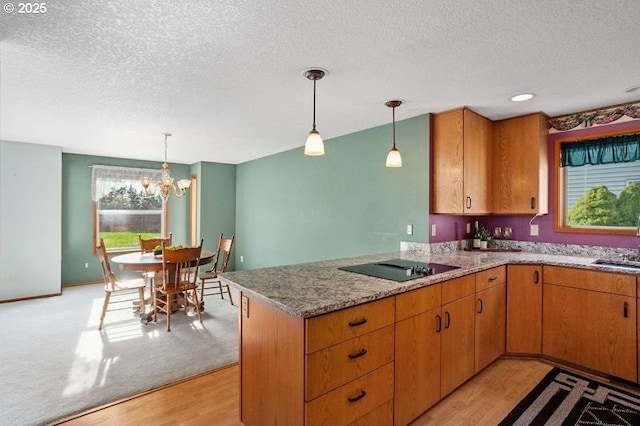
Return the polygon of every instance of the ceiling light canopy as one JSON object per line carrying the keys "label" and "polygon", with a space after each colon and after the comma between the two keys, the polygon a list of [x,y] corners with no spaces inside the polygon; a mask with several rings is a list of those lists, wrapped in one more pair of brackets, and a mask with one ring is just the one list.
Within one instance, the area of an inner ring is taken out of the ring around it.
{"label": "ceiling light canopy", "polygon": [[391,100],[385,103],[386,106],[392,108],[393,138],[393,143],[392,147],[388,153],[385,166],[395,168],[402,167],[402,160],[401,155],[399,151],[396,147],[395,138],[395,108],[401,105],[403,101],[397,100]]}
{"label": "ceiling light canopy", "polygon": [[[164,162],[161,168],[162,175],[158,182],[151,182],[151,180],[148,176],[143,178],[142,183],[144,190],[144,195],[150,197],[155,196],[158,191],[164,203],[166,202],[171,192],[178,197],[185,195],[186,191],[190,186],[191,182],[189,179],[180,179],[177,183],[177,188],[174,183],[174,179],[171,174],[167,161],[167,138],[173,134],[166,132],[161,134],[164,135]],[[152,191],[149,189],[152,184],[155,185]]]}
{"label": "ceiling light canopy", "polygon": [[323,69],[310,69],[305,71],[303,75],[308,79],[313,81],[313,125],[305,144],[304,154],[308,156],[321,156],[325,154],[323,140],[316,128],[315,111],[316,113],[316,82],[324,77],[326,73]]}
{"label": "ceiling light canopy", "polygon": [[514,96],[510,98],[511,101],[516,102],[520,102],[529,100],[536,96],[532,93],[522,93],[524,94],[519,94]]}

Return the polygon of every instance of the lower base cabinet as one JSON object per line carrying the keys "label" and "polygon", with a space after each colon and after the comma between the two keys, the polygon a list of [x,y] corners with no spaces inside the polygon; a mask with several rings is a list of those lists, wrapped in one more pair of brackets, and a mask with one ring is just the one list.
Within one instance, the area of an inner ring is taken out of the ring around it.
{"label": "lower base cabinet", "polygon": [[475,335],[475,373],[478,373],[504,354],[505,350],[505,325],[506,285],[504,283],[477,293],[476,298]]}

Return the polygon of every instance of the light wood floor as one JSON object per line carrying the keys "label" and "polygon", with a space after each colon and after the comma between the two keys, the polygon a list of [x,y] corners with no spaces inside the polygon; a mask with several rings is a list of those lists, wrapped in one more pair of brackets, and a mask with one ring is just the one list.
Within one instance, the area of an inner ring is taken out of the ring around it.
{"label": "light wood floor", "polygon": [[[208,424],[236,426],[241,424],[239,420],[239,368],[237,364],[202,376],[137,397],[75,418],[62,423],[66,426],[95,425],[199,425]],[[551,369],[552,365],[538,360],[502,358],[497,361],[417,419],[412,425],[497,425],[508,413]]]}

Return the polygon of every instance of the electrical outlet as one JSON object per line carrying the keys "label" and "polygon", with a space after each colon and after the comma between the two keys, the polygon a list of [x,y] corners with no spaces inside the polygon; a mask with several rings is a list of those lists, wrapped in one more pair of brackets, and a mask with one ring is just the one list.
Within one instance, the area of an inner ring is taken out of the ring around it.
{"label": "electrical outlet", "polygon": [[240,262],[243,263],[243,255],[241,255],[240,258]]}
{"label": "electrical outlet", "polygon": [[89,263],[87,262],[84,263],[84,268],[88,268],[89,267]]}
{"label": "electrical outlet", "polygon": [[406,230],[407,235],[413,235],[413,226],[412,224],[408,224]]}
{"label": "electrical outlet", "polygon": [[537,224],[534,224],[530,225],[530,235],[533,236],[538,236],[539,234],[539,228]]}
{"label": "electrical outlet", "polygon": [[244,318],[249,318],[249,300],[246,296],[242,295],[241,300],[241,312]]}
{"label": "electrical outlet", "polygon": [[466,223],[466,232],[467,234],[471,233],[471,223]]}
{"label": "electrical outlet", "polygon": [[432,224],[431,227],[431,236],[436,236],[436,224]]}

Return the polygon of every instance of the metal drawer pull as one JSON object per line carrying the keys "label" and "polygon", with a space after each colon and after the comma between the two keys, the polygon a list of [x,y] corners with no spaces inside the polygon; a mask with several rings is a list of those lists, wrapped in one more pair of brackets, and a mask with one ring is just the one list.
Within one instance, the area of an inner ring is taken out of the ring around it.
{"label": "metal drawer pull", "polygon": [[360,349],[358,352],[351,354],[348,355],[348,358],[354,360],[352,359],[356,359],[366,354],[367,352],[367,350],[363,348],[364,349]]}
{"label": "metal drawer pull", "polygon": [[349,322],[348,325],[351,327],[356,327],[364,324],[368,321],[366,318],[362,318],[362,319]]}
{"label": "metal drawer pull", "polygon": [[496,276],[490,276],[488,279],[488,281],[493,281],[497,280],[498,277]]}
{"label": "metal drawer pull", "polygon": [[348,401],[351,403],[355,402],[361,399],[366,396],[366,392],[365,390],[361,390],[359,394],[356,396],[352,397],[348,397]]}

